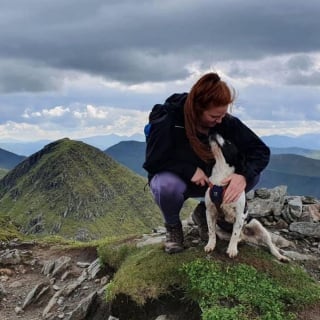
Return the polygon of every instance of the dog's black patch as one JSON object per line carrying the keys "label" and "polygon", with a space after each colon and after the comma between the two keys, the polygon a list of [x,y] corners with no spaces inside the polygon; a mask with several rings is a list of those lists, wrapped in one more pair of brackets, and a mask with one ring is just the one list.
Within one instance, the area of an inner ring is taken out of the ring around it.
{"label": "dog's black patch", "polygon": [[218,138],[218,134],[214,134],[209,137],[209,141],[213,140],[219,145],[224,157],[227,164],[234,167],[237,170],[241,170],[244,166],[244,158],[235,145],[230,141],[225,139],[219,134],[219,136],[223,139],[223,143],[221,145],[220,141],[221,142]]}

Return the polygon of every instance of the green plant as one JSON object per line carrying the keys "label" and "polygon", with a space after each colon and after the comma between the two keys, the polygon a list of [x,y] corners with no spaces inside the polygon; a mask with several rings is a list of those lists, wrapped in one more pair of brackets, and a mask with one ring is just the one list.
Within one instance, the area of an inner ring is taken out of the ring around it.
{"label": "green plant", "polygon": [[[315,285],[309,278],[305,277],[299,288],[291,287],[290,284],[285,285],[278,279],[274,278],[263,272],[258,271],[254,267],[244,264],[231,265],[217,261],[210,261],[199,259],[183,266],[182,271],[186,273],[189,280],[188,289],[189,293],[199,304],[203,312],[203,320],[245,320],[250,319],[273,320],[284,320],[295,319],[294,313],[287,311],[288,307],[293,308],[293,303],[301,292],[302,284],[308,294],[301,293],[299,303],[313,302],[320,298],[320,287]],[[297,273],[296,270],[290,274]]]}

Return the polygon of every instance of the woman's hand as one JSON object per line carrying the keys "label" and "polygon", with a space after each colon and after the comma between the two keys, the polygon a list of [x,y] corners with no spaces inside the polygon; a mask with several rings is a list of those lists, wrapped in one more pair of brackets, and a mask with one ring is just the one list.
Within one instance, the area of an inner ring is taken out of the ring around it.
{"label": "woman's hand", "polygon": [[191,183],[192,182],[199,186],[204,186],[209,183],[209,179],[205,174],[203,170],[199,168],[197,168],[196,171],[191,179]]}
{"label": "woman's hand", "polygon": [[229,203],[234,202],[238,200],[242,192],[245,190],[246,186],[246,180],[244,176],[237,174],[234,173],[222,181],[223,184],[228,184],[224,194],[223,203]]}

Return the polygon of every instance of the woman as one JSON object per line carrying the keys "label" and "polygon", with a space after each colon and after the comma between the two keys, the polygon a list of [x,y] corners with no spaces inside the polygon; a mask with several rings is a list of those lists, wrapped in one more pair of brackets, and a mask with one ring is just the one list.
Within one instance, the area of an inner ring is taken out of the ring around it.
{"label": "woman", "polygon": [[[143,167],[148,171],[149,183],[153,196],[163,215],[167,232],[166,234],[165,251],[169,253],[176,253],[183,250],[183,232],[179,214],[185,200],[190,197],[203,197],[206,191],[214,160],[210,151],[208,137],[214,133],[218,133],[235,145],[243,158],[244,168],[236,168],[235,173],[229,176],[224,182],[228,185],[224,194],[223,203],[229,203],[237,200],[244,189],[248,193],[258,182],[261,171],[267,166],[270,156],[270,150],[255,134],[237,118],[229,114],[228,110],[235,98],[235,92],[215,73],[208,73],[201,77],[194,85],[189,93],[175,94],[168,98],[165,104],[168,115],[152,125],[147,141],[146,158]],[[199,227],[200,235],[206,232],[205,206],[202,201],[194,211],[193,218]]]}

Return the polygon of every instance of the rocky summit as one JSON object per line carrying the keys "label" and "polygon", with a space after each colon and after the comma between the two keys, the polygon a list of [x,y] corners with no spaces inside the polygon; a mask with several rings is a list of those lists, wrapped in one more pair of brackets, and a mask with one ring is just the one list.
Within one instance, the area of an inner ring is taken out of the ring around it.
{"label": "rocky summit", "polygon": [[[172,284],[169,294],[147,299],[143,305],[138,305],[134,302],[135,298],[126,292],[118,293],[112,301],[106,302],[105,292],[114,279],[121,282],[120,267],[105,258],[100,257],[95,245],[65,248],[58,245],[13,239],[1,243],[0,254],[0,299],[1,320],[24,319],[48,319],[52,320],[67,319],[118,320],[122,319],[161,320],[201,319],[201,309],[198,304],[184,296],[180,289]],[[301,196],[287,196],[285,186],[279,186],[272,189],[257,189],[248,195],[249,212],[265,225],[270,232],[285,240],[286,246],[282,248],[282,253],[291,259],[290,265],[300,265],[319,285],[320,277],[320,247],[319,243],[320,203],[318,199]],[[183,223],[186,242],[186,254],[197,251],[199,255],[210,261],[222,260],[226,262],[230,260],[225,253],[226,243],[219,240],[214,255],[206,255],[203,250],[204,244],[198,236],[198,231],[191,218],[187,218]],[[163,242],[165,237],[165,228],[159,227],[139,237],[134,237],[117,243],[115,248],[126,242],[132,247],[141,248],[152,247]],[[319,320],[320,308],[320,293],[317,302],[308,308],[297,307],[295,320]],[[233,260],[233,264],[243,263],[247,246],[241,245],[239,249],[239,257]],[[143,265],[141,261],[133,263],[138,266],[139,273],[133,276],[142,278],[148,267]],[[140,281],[134,291],[138,296],[147,290]],[[176,260],[182,259],[182,255],[174,255]],[[163,254],[166,260],[170,259],[168,255]],[[151,255],[146,260],[149,265]],[[255,258],[257,266],[261,263]],[[118,255],[117,251],[111,255]],[[265,250],[261,247],[256,250]],[[127,283],[126,288],[132,284]]]}

